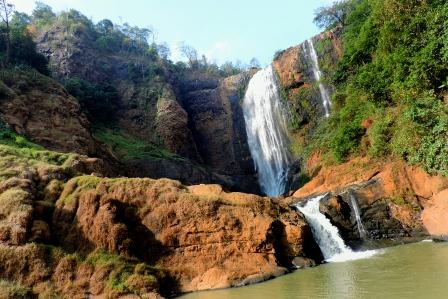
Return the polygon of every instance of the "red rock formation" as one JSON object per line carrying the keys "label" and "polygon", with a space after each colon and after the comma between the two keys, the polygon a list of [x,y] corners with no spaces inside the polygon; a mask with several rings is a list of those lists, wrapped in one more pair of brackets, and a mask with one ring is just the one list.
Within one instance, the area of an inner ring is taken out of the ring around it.
{"label": "red rock formation", "polygon": [[[431,176],[422,169],[416,166],[409,166],[403,161],[390,161],[372,160],[368,158],[356,158],[346,163],[332,166],[324,166],[313,179],[302,188],[296,191],[288,201],[292,202],[316,194],[331,192],[335,194],[343,194],[348,189],[352,189],[361,207],[365,212],[371,209],[364,220],[368,222],[370,217],[379,223],[384,223],[386,229],[404,229],[408,235],[428,234],[437,237],[446,236],[448,232],[444,213],[448,200],[446,191],[448,187],[448,178],[441,176]],[[389,227],[387,223],[390,219],[398,222],[400,226],[395,222]]]}
{"label": "red rock formation", "polygon": [[80,177],[68,182],[57,204],[53,220],[53,226],[57,237],[64,246],[81,252],[94,250],[100,248],[127,256],[136,256],[149,263],[156,263],[173,275],[179,284],[181,292],[234,286],[262,280],[285,273],[287,265],[292,265],[292,259],[297,256],[306,256],[308,242],[313,243],[309,228],[302,218],[285,206],[278,205],[270,199],[239,193],[225,193],[219,185],[209,185],[193,186],[186,189],[176,181],[141,179],[98,180],[94,178]]}

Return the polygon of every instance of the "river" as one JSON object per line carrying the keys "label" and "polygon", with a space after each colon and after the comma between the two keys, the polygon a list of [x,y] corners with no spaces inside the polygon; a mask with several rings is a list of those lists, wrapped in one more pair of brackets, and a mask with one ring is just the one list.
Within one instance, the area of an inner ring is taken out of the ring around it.
{"label": "river", "polygon": [[183,299],[269,299],[273,298],[286,299],[311,298],[364,298],[368,299],[405,298],[448,298],[448,243],[420,242],[418,243],[396,246],[382,249],[374,256],[368,258],[341,262],[328,263],[313,268],[298,270],[292,273],[269,281],[254,285],[237,288],[192,293],[181,297]]}

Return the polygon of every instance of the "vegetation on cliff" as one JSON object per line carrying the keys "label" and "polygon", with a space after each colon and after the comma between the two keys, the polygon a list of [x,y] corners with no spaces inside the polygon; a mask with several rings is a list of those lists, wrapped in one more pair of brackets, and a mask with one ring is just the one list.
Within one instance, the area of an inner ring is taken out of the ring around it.
{"label": "vegetation on cliff", "polygon": [[47,67],[47,59],[41,54],[36,51],[36,45],[32,38],[31,34],[27,27],[31,21],[30,17],[24,13],[14,12],[14,6],[9,4],[10,6],[3,0],[1,11],[0,35],[3,37],[0,40],[0,65],[2,68],[9,67],[12,65],[27,65],[31,66],[40,72],[48,75],[49,71]]}
{"label": "vegetation on cliff", "polygon": [[448,4],[442,0],[424,1],[392,0],[379,1],[350,0],[336,3],[332,8],[321,10],[316,18],[317,23],[328,29],[343,25],[342,30],[343,52],[342,58],[333,69],[325,63],[325,54],[321,62],[323,70],[327,70],[325,79],[333,83],[336,89],[333,99],[334,112],[330,118],[320,124],[308,149],[324,152],[330,160],[343,161],[352,155],[393,156],[401,157],[410,163],[422,164],[427,171],[448,175],[448,110],[447,106],[448,90]]}

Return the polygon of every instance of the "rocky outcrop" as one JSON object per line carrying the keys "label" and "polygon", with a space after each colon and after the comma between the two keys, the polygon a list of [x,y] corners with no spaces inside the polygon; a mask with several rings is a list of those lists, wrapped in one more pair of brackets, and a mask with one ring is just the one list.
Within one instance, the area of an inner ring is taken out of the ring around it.
{"label": "rocky outcrop", "polygon": [[249,73],[244,73],[221,80],[210,82],[210,79],[202,77],[196,74],[190,74],[181,87],[182,97],[182,102],[189,115],[192,129],[200,154],[206,165],[210,167],[213,171],[224,174],[254,174],[254,168],[248,147],[243,114],[239,103],[244,95],[245,87],[253,74],[253,72]]}
{"label": "rocky outcrop", "polygon": [[367,234],[367,239],[380,239],[433,236],[438,237],[446,234],[446,223],[442,216],[447,199],[446,192],[448,185],[448,179],[441,176],[431,176],[419,167],[409,166],[404,161],[387,161],[373,160],[366,158],[357,158],[343,164],[334,166],[323,167],[311,181],[296,192],[288,201],[293,202],[311,196],[327,193],[331,194],[322,201],[321,210],[340,230],[343,237],[353,244],[357,243],[360,239],[350,195],[355,199],[359,207],[362,222]]}
{"label": "rocky outcrop", "polygon": [[62,86],[53,80],[34,71],[9,70],[9,74],[0,81],[1,98],[0,105],[0,119],[6,123],[16,132],[49,149],[65,152],[77,152],[81,154],[94,154],[98,150],[95,142],[90,133],[90,124],[86,117],[81,113],[79,105],[76,99],[69,95]]}
{"label": "rocky outcrop", "polygon": [[[105,51],[101,51],[95,43],[95,38],[89,34],[89,30],[81,30],[73,32],[62,24],[57,22],[50,28],[35,38],[39,50],[49,58],[49,66],[54,77],[63,82],[68,79],[79,78],[87,81],[95,85],[100,85],[106,83],[113,85],[119,94],[119,110],[116,114],[118,124],[133,135],[154,143],[194,161],[199,160],[194,141],[191,137],[191,133],[185,123],[185,111],[179,105],[170,85],[163,76],[152,79],[144,77],[150,67],[157,68],[162,76],[164,71],[161,62],[155,61],[144,61],[137,56],[129,56],[122,53],[112,53]],[[166,132],[171,129],[173,135],[167,136]],[[166,126],[161,125],[160,120],[166,121]]]}
{"label": "rocky outcrop", "polygon": [[188,125],[189,117],[187,113],[176,100],[176,97],[171,89],[165,88],[157,102],[156,125],[155,125],[158,136],[166,149],[181,156],[189,158],[194,161],[201,163],[202,161],[197,149],[196,144]]}
{"label": "rocky outcrop", "polygon": [[[273,62],[273,66],[277,74],[285,96],[288,100],[290,112],[290,121],[293,127],[304,128],[307,130],[312,130],[317,122],[324,114],[324,109],[312,68],[312,62],[307,49],[310,46],[305,42],[302,44],[289,48],[278,53]],[[330,77],[342,55],[342,48],[339,27],[333,30],[325,32],[313,37],[311,40],[318,55],[319,63],[323,78],[321,83],[325,84],[328,90],[332,90],[331,84],[325,80]]]}
{"label": "rocky outcrop", "polygon": [[188,185],[203,184],[219,184],[229,191],[236,191],[255,194],[259,193],[258,184],[255,177],[248,175],[224,175],[216,173],[208,169],[184,159],[175,160],[163,159],[147,159],[143,160],[131,160],[125,161],[126,169],[126,175],[132,177],[145,177],[145,174],[151,174],[151,178],[164,178],[168,177],[174,180],[178,180]]}
{"label": "rocky outcrop", "polygon": [[80,252],[101,249],[127,256],[134,256],[150,264],[156,263],[173,275],[178,283],[180,291],[188,291],[235,286],[262,280],[285,273],[292,264],[294,257],[301,256],[307,258],[320,256],[311,250],[312,238],[308,225],[297,213],[268,199],[240,193],[224,193],[219,185],[202,185],[185,188],[177,182],[167,180],[133,179],[103,180],[92,177],[80,177],[68,182],[57,204],[53,219],[54,231],[63,247],[68,247]]}
{"label": "rocky outcrop", "polygon": [[[178,92],[178,98],[182,99],[182,104],[189,116],[189,124],[200,156],[205,166],[214,173],[211,181],[202,182],[214,182],[225,185],[229,190],[235,190],[252,193],[260,193],[253,163],[248,146],[244,118],[240,103],[244,95],[245,89],[250,79],[256,70],[250,71],[223,79],[206,76],[200,71],[188,73],[179,81]],[[213,179],[215,176],[218,180]]]}
{"label": "rocky outcrop", "polygon": [[433,196],[433,197],[427,204],[425,208],[422,213],[422,217],[423,223],[429,234],[435,237],[440,238],[444,240],[448,240],[448,223],[447,219],[448,211],[448,189],[446,189]]}
{"label": "rocky outcrop", "polygon": [[[199,185],[186,187],[177,181],[130,178],[101,178],[102,164],[100,160],[74,155],[51,153],[52,160],[46,160],[50,153],[43,152],[30,159],[26,153],[7,146],[0,146],[5,156],[0,162],[11,166],[7,169],[8,177],[0,178],[0,279],[20,284],[35,294],[49,294],[66,298],[84,298],[88,296],[104,296],[111,298],[133,294],[142,298],[153,298],[159,294],[169,296],[181,292],[236,286],[257,282],[283,274],[296,267],[305,267],[321,262],[320,252],[312,237],[311,230],[302,215],[276,200],[240,193],[225,193],[220,185]],[[97,175],[81,175],[80,170],[95,171]],[[17,160],[14,166],[6,163],[13,157]],[[25,169],[14,168],[19,162]]]}

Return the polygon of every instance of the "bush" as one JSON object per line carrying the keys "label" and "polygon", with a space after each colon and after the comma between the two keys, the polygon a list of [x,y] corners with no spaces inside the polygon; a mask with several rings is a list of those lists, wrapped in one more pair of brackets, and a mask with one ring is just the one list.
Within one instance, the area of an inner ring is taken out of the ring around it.
{"label": "bush", "polygon": [[117,155],[126,160],[139,159],[155,159],[184,160],[183,158],[143,140],[133,136],[117,128],[113,129],[104,127],[98,127],[94,132],[94,136],[103,142],[109,145]]}
{"label": "bush", "polygon": [[119,107],[119,96],[117,90],[111,84],[106,84],[94,85],[80,78],[71,78],[65,81],[65,87],[70,94],[77,98],[81,106],[81,108],[92,121],[106,123],[114,121],[115,115]]}
{"label": "bush", "polygon": [[4,280],[0,280],[0,298],[19,299],[29,299],[34,297],[32,291],[28,288],[15,283]]}

